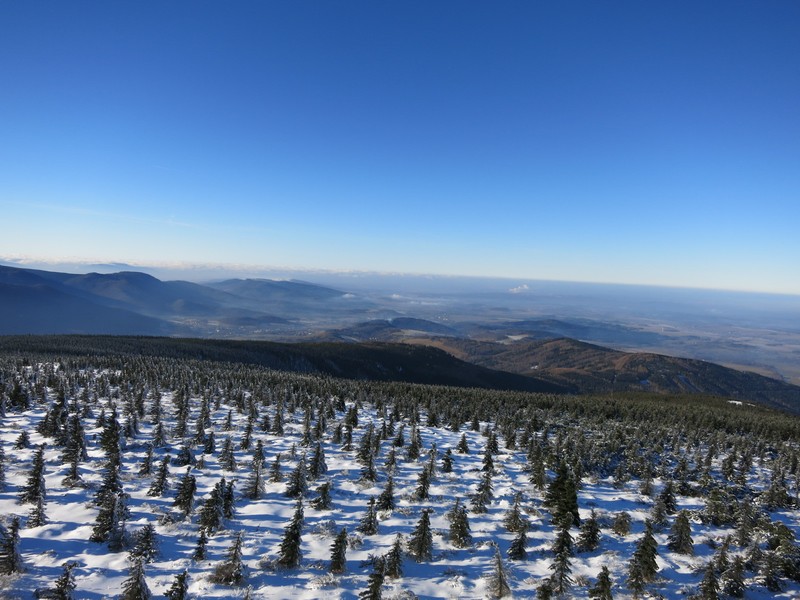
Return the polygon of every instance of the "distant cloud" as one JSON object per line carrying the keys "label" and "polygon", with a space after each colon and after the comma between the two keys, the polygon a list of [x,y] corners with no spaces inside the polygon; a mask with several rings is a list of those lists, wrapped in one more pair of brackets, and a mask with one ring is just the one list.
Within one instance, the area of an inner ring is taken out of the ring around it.
{"label": "distant cloud", "polygon": [[513,294],[517,294],[522,293],[528,290],[529,290],[529,286],[526,284],[521,284],[521,285],[509,289],[508,291]]}

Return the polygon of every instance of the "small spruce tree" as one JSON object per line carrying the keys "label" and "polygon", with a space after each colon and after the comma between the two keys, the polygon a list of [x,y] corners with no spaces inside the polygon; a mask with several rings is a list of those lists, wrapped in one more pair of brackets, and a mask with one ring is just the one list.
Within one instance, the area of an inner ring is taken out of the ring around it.
{"label": "small spruce tree", "polygon": [[278,564],[285,568],[294,568],[298,566],[302,558],[301,544],[302,540],[302,530],[304,515],[302,501],[298,501],[295,512],[291,520],[284,530],[284,536],[279,549],[279,553]]}
{"label": "small spruce tree", "polygon": [[334,540],[333,544],[331,547],[331,557],[330,572],[338,574],[343,573],[346,569],[347,530],[343,527]]}

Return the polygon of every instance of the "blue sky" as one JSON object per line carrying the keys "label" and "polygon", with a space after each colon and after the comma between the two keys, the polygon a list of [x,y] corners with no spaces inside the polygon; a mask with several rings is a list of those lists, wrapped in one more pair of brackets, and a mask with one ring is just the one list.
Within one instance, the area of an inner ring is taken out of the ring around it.
{"label": "blue sky", "polygon": [[764,2],[93,2],[3,2],[0,7],[0,208],[4,221],[0,257],[147,263],[212,263],[634,283],[800,293],[800,3]]}

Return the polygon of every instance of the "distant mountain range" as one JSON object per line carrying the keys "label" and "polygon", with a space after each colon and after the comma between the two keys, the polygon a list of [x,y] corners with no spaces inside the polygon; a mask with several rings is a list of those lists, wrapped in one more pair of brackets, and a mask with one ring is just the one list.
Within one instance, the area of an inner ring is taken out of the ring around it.
{"label": "distant mountain range", "polygon": [[261,327],[290,327],[292,319],[301,319],[308,310],[338,312],[362,306],[356,301],[348,304],[345,300],[336,305],[336,300],[343,300],[346,294],[337,290],[299,281],[242,280],[234,279],[208,285],[179,281],[163,281],[139,272],[123,272],[108,274],[92,273],[81,275],[0,266],[0,334],[31,333],[53,334],[84,333],[159,335],[224,335],[249,334]]}
{"label": "distant mountain range", "polygon": [[175,350],[245,362],[254,362],[275,368],[313,372],[349,378],[390,380],[559,393],[612,393],[634,392],[712,394],[800,413],[800,388],[774,379],[701,361],[642,352],[628,353],[572,339],[608,340],[609,344],[623,345],[630,340],[658,343],[660,334],[600,321],[544,319],[444,322],[399,314],[387,303],[303,281],[277,281],[261,279],[232,279],[204,285],[182,281],[165,281],[137,272],[80,275],[0,266],[0,335],[29,334],[95,334],[208,338],[311,340],[315,344],[267,344],[248,346],[245,342],[193,341],[182,346],[179,340],[148,343],[147,347]]}

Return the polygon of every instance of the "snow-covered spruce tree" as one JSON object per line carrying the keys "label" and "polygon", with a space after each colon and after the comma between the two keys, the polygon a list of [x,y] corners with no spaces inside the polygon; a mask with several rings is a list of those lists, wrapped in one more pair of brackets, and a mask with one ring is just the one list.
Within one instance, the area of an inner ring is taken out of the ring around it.
{"label": "snow-covered spruce tree", "polygon": [[133,538],[133,547],[130,552],[130,556],[131,560],[135,561],[139,560],[145,563],[150,563],[155,561],[159,554],[159,549],[158,536],[153,525],[148,523],[135,532]]}
{"label": "snow-covered spruce tree", "polygon": [[197,488],[196,479],[191,473],[191,467],[187,467],[187,471],[179,482],[176,491],[176,495],[173,504],[185,517],[192,513],[194,504],[194,496]]}
{"label": "snow-covered spruce tree", "polygon": [[667,544],[670,551],[676,552],[681,554],[690,555],[694,555],[694,550],[688,511],[682,509],[678,514],[671,529]]}
{"label": "snow-covered spruce tree", "polygon": [[295,512],[291,520],[284,530],[284,536],[279,548],[279,552],[278,565],[285,568],[294,568],[298,566],[302,558],[302,552],[301,548],[302,538],[302,531],[304,516],[302,501],[298,501]]}
{"label": "snow-covered spruce tree", "polygon": [[472,545],[472,537],[466,508],[461,504],[460,499],[456,499],[456,503],[447,516],[450,522],[449,535],[448,537],[452,544],[458,548],[466,548]]}
{"label": "snow-covered spruce tree", "polygon": [[225,559],[219,564],[215,568],[213,573],[210,578],[212,582],[224,585],[241,585],[245,579],[245,568],[242,559],[242,533],[238,532],[231,545],[227,550]]}
{"label": "snow-covered spruce tree", "polygon": [[550,509],[554,522],[558,523],[569,515],[569,526],[580,526],[577,496],[577,483],[574,474],[565,461],[561,460],[558,464],[555,477],[549,485],[545,494],[544,505]]}
{"label": "snow-covered spruce tree", "polygon": [[778,592],[783,590],[783,583],[780,577],[781,572],[780,561],[775,551],[768,550],[764,552],[758,571],[758,582],[771,592]]}
{"label": "snow-covered spruce tree", "polygon": [[275,458],[270,468],[268,479],[270,483],[275,483],[279,482],[283,480],[283,476],[281,470],[281,455],[279,452],[275,457]]}
{"label": "snow-covered spruce tree", "polygon": [[162,460],[157,470],[150,487],[147,492],[147,495],[153,497],[158,497],[162,496],[168,487],[169,464],[170,460],[168,455],[165,455]]}
{"label": "snow-covered spruce tree", "polygon": [[288,497],[298,499],[303,497],[307,492],[307,480],[306,457],[304,453],[299,460],[297,465],[290,475],[284,494]]}
{"label": "snow-covered spruce tree", "polygon": [[206,547],[207,549],[208,537],[205,528],[201,527],[199,531],[199,537],[192,556],[192,560],[196,561],[205,560],[207,554]]}
{"label": "snow-covered spruce tree", "polygon": [[171,586],[165,593],[166,598],[169,600],[186,600],[188,596],[188,581],[189,577],[187,569],[182,572],[175,575]]}
{"label": "snow-covered spruce tree", "polygon": [[90,541],[98,543],[108,543],[110,550],[115,552],[121,550],[125,543],[125,528],[124,523],[126,511],[125,505],[124,494],[120,492],[111,496],[106,496],[103,505],[101,505],[90,536]]}
{"label": "snow-covered spruce tree", "polygon": [[147,476],[152,473],[154,445],[151,443],[147,443],[145,450],[145,454],[139,468],[138,473],[139,476]]}
{"label": "snow-covered spruce tree", "polygon": [[423,509],[421,516],[408,542],[408,554],[414,558],[417,562],[428,561],[432,559],[433,542],[432,537],[432,532],[430,524],[430,509]]}
{"label": "snow-covered spruce tree", "polygon": [[469,454],[469,448],[465,432],[464,434],[463,432],[460,439],[456,447],[456,451],[461,454]]}
{"label": "snow-covered spruce tree", "polygon": [[619,536],[627,536],[630,532],[631,516],[628,512],[622,511],[616,514],[612,526],[612,531]]}
{"label": "snow-covered spruce tree", "polygon": [[146,581],[143,561],[135,561],[130,570],[129,578],[122,583],[122,593],[118,600],[149,600],[152,596]]}
{"label": "snow-covered spruce tree", "polygon": [[360,473],[359,481],[364,482],[375,482],[378,477],[374,462],[374,456],[371,452],[367,454]]}
{"label": "snow-covered spruce tree", "polygon": [[225,440],[219,455],[218,461],[221,468],[227,471],[234,472],[237,468],[232,439],[229,435]]}
{"label": "snow-covered spruce tree", "polygon": [[722,573],[721,580],[722,591],[726,594],[732,597],[737,598],[743,597],[746,589],[745,578],[745,563],[743,557],[736,555],[728,569]]}
{"label": "snow-covered spruce tree", "polygon": [[526,549],[527,545],[527,527],[524,527],[518,531],[507,552],[508,559],[522,561],[527,560],[527,553]]}
{"label": "snow-covered spruce tree", "polygon": [[486,471],[483,474],[478,484],[476,492],[471,497],[470,504],[472,511],[477,514],[481,514],[487,512],[487,507],[493,498],[492,471]]}
{"label": "snow-covered spruce tree", "polygon": [[580,533],[577,542],[577,550],[580,552],[590,552],[596,550],[600,542],[601,532],[596,513],[592,508],[589,518],[582,523]]}
{"label": "snow-covered spruce tree", "polygon": [[19,503],[36,503],[40,498],[44,499],[46,496],[46,488],[44,476],[45,461],[44,456],[45,445],[42,444],[38,446],[33,458],[31,469],[26,484],[19,490]]}
{"label": "snow-covered spruce tree", "polygon": [[208,498],[206,498],[200,511],[198,519],[198,523],[201,528],[204,528],[209,535],[214,533],[223,526],[223,520],[225,517],[225,498],[227,491],[227,485],[224,477],[213,488]]}
{"label": "snow-covered spruce tree", "polygon": [[646,584],[654,580],[658,569],[656,558],[658,554],[657,549],[657,543],[653,534],[652,525],[649,520],[645,522],[645,530],[643,535],[636,544],[636,548],[629,562],[627,583],[632,592],[638,596],[643,592]]}
{"label": "snow-covered spruce tree", "polygon": [[73,572],[78,563],[74,561],[64,562],[62,574],[56,580],[53,587],[47,591],[47,596],[42,596],[55,600],[74,600],[74,592],[77,586],[75,580]]}
{"label": "snow-covered spruce tree", "polygon": [[720,588],[715,567],[712,560],[706,566],[704,570],[704,575],[699,585],[697,596],[698,600],[718,600]]}
{"label": "snow-covered spruce tree", "polygon": [[19,531],[20,526],[18,517],[14,517],[8,527],[0,526],[0,574],[8,575],[23,572],[23,565],[21,555],[19,549],[20,540]]}
{"label": "snow-covered spruce tree", "polygon": [[664,486],[659,494],[658,499],[662,501],[668,514],[673,514],[677,511],[677,506],[675,494],[675,487],[672,479],[665,482]]}
{"label": "snow-covered spruce tree", "polygon": [[528,529],[528,524],[523,514],[521,506],[522,496],[521,492],[515,492],[514,499],[512,505],[505,514],[503,520],[503,524],[507,531],[512,532],[517,532]]}
{"label": "snow-covered spruce tree", "polygon": [[452,451],[448,448],[445,452],[442,459],[442,464],[441,469],[443,473],[453,473],[453,464]]}
{"label": "snow-covered spruce tree", "polygon": [[330,572],[338,574],[343,573],[346,569],[347,532],[343,527],[337,535],[331,547],[331,562],[329,568]]}
{"label": "snow-covered spruce tree", "polygon": [[550,579],[554,593],[565,595],[572,585],[573,581],[570,575],[572,571],[571,560],[574,554],[573,545],[573,540],[569,531],[568,520],[564,520],[560,525],[551,549],[554,554],[554,558],[549,568],[553,573]]}
{"label": "snow-covered spruce tree", "polygon": [[385,562],[383,557],[377,557],[373,564],[373,572],[369,575],[368,580],[367,588],[359,593],[358,600],[381,600],[382,596],[382,588],[385,577]]}
{"label": "snow-covered spruce tree", "polygon": [[429,498],[429,493],[431,482],[431,473],[427,465],[418,473],[417,486],[414,492],[414,497],[419,500],[425,500]]}
{"label": "snow-covered spruce tree", "polygon": [[266,483],[263,469],[264,469],[262,461],[254,461],[251,468],[251,472],[242,490],[243,497],[253,500],[260,498],[264,493],[266,489]]}
{"label": "snow-covered spruce tree", "polygon": [[588,590],[589,598],[596,600],[613,600],[612,589],[613,585],[608,568],[603,566],[594,585]]}
{"label": "snow-covered spruce tree", "polygon": [[378,523],[375,498],[371,497],[368,504],[366,514],[361,519],[356,530],[365,535],[375,535],[378,531]]}
{"label": "snow-covered spruce tree", "polygon": [[4,487],[6,481],[5,474],[5,466],[6,458],[5,453],[1,445],[0,448],[0,490]]}
{"label": "snow-covered spruce tree", "polygon": [[385,556],[385,576],[393,579],[402,578],[403,574],[403,540],[402,535],[398,533],[389,552]]}
{"label": "snow-covered spruce tree", "polygon": [[393,477],[389,474],[384,488],[377,498],[376,505],[376,510],[386,510],[391,511],[395,509],[394,490],[394,482]]}
{"label": "snow-covered spruce tree", "polygon": [[325,510],[330,510],[332,507],[332,500],[331,496],[332,484],[330,481],[325,481],[316,489],[317,497],[312,500],[310,504],[314,509],[322,511]]}
{"label": "snow-covered spruce tree", "polygon": [[495,546],[495,552],[493,560],[492,571],[489,576],[488,580],[487,591],[490,598],[498,599],[511,596],[511,589],[508,574],[503,563],[499,548]]}
{"label": "snow-covered spruce tree", "polygon": [[36,501],[33,507],[29,513],[28,519],[26,525],[27,528],[36,528],[45,525],[48,521],[45,509],[45,503],[44,498],[40,496]]}
{"label": "snow-covered spruce tree", "polygon": [[308,467],[308,473],[311,479],[315,480],[327,473],[327,466],[325,458],[324,450],[321,444],[317,442],[314,448],[314,452]]}

